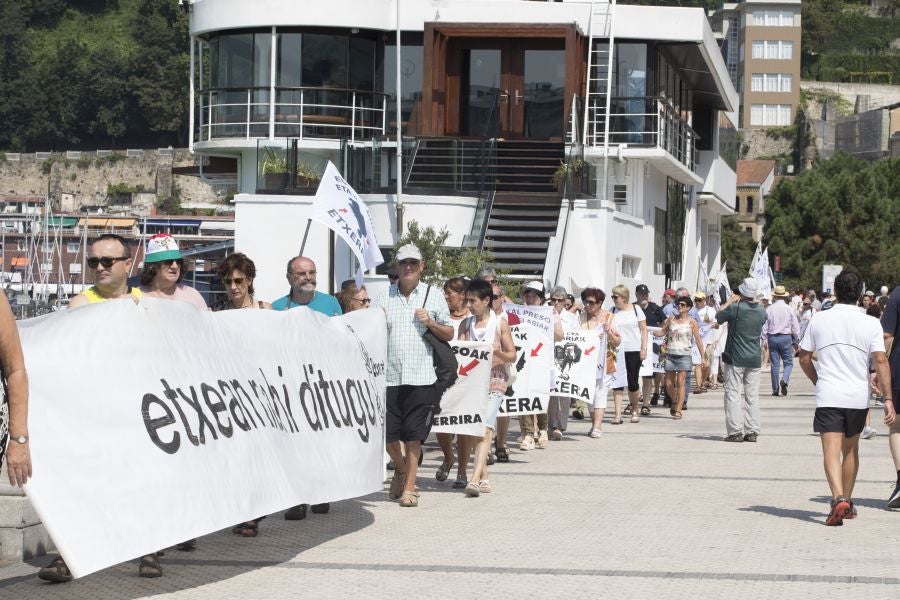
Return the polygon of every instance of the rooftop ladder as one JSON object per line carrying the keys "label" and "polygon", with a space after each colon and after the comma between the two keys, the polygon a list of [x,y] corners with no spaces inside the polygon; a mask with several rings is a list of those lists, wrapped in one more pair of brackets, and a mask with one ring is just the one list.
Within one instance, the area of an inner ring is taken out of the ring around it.
{"label": "rooftop ladder", "polygon": [[[613,82],[611,76],[614,56],[616,0],[592,0],[589,28],[587,83],[584,117],[584,139],[586,145],[598,147],[598,131],[602,129],[602,145],[604,149],[604,161],[602,191],[601,199],[606,200],[607,196],[609,140],[609,116]],[[606,38],[607,44],[594,43],[595,39],[600,40]]]}

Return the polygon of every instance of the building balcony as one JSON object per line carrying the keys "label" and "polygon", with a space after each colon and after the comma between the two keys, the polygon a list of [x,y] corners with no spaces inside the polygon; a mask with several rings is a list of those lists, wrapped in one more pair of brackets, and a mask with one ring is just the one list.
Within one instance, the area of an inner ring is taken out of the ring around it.
{"label": "building balcony", "polygon": [[703,180],[702,188],[698,191],[699,204],[716,214],[725,215],[734,214],[736,186],[737,178],[735,171],[715,151],[699,151],[698,156],[698,172]]}
{"label": "building balcony", "polygon": [[696,145],[698,135],[673,107],[663,99],[652,97],[614,97],[610,99],[608,138],[606,123],[606,107],[599,101],[588,107],[587,124],[584,139],[586,157],[603,157],[607,155],[619,159],[639,159],[648,161],[665,174],[686,185],[698,185],[703,181],[696,171]]}
{"label": "building balcony", "polygon": [[208,89],[198,92],[197,137],[195,144],[202,147],[218,141],[255,140],[285,138],[303,140],[308,138],[338,141],[345,138],[352,141],[369,139],[389,133],[395,125],[389,118],[388,95],[378,92],[339,88],[305,87],[252,87]]}

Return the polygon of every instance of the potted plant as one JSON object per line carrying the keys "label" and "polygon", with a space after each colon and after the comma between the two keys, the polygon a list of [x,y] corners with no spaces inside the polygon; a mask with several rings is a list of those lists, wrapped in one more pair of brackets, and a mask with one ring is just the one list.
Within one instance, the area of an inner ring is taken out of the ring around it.
{"label": "potted plant", "polygon": [[568,162],[561,160],[551,179],[554,186],[561,192],[567,187],[572,187],[576,190],[580,188],[582,174],[584,167],[584,161],[580,159],[576,158]]}
{"label": "potted plant", "polygon": [[283,190],[288,188],[289,182],[289,167],[286,155],[278,152],[276,148],[270,147],[263,147],[263,160],[261,166],[261,171],[264,181],[264,187],[268,190]]}
{"label": "potted plant", "polygon": [[317,188],[321,178],[317,170],[307,163],[299,162],[298,161],[296,175],[296,187]]}

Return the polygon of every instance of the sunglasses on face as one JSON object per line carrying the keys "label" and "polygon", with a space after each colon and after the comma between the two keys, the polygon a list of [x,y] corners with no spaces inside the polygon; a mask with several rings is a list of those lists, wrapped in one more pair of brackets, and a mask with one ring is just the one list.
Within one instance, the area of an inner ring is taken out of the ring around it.
{"label": "sunglasses on face", "polygon": [[233,278],[229,277],[223,278],[223,282],[226,286],[230,286],[233,283],[239,286],[244,284],[246,280],[244,277],[237,277]]}
{"label": "sunglasses on face", "polygon": [[679,307],[685,307],[689,308],[691,305],[690,303],[684,302],[680,302],[676,305]]}
{"label": "sunglasses on face", "polygon": [[419,261],[414,259],[406,259],[399,262],[398,264],[400,267],[411,268],[415,268],[419,266]]}
{"label": "sunglasses on face", "polygon": [[552,303],[561,303],[566,301],[566,299],[556,298],[551,298],[550,301]]}
{"label": "sunglasses on face", "polygon": [[179,259],[165,259],[167,260],[160,261],[156,264],[159,264],[166,267],[170,267],[174,264],[179,264],[180,267]]}
{"label": "sunglasses on face", "polygon": [[591,306],[600,304],[601,303],[595,300],[585,300],[584,299],[583,304],[587,306]]}
{"label": "sunglasses on face", "polygon": [[117,262],[127,260],[131,257],[125,256],[123,257],[92,257],[87,259],[87,265],[92,269],[97,269],[98,265],[101,265],[105,268],[109,269]]}

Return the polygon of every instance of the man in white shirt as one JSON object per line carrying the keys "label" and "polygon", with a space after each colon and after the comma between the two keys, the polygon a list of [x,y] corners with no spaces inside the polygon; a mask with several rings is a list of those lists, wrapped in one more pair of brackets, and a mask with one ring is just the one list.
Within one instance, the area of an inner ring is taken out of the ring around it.
{"label": "man in white shirt", "polygon": [[[856,306],[863,291],[861,277],[855,270],[846,267],[836,278],[834,284],[836,302],[830,310],[817,313],[812,317],[801,341],[800,364],[805,374],[816,386],[816,407],[813,430],[820,434],[826,475],[832,494],[831,510],[825,523],[829,526],[841,526],[844,520],[857,517],[851,498],[859,466],[858,451],[859,436],[865,426],[868,413],[870,361],[874,367],[881,383],[891,380],[880,323],[859,311]],[[884,423],[890,426],[895,420],[894,402],[886,396]],[[813,352],[817,353],[818,365],[813,364]],[[884,385],[885,390],[891,390],[891,385]]]}

